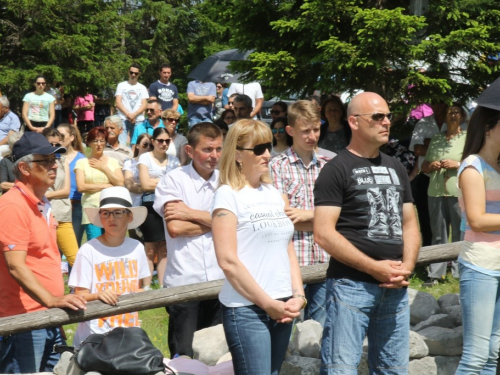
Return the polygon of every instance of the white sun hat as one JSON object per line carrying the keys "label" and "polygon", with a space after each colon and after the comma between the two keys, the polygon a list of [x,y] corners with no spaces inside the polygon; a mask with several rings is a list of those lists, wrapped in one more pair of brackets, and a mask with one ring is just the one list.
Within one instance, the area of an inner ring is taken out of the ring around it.
{"label": "white sun hat", "polygon": [[124,187],[117,186],[104,189],[101,192],[99,204],[99,208],[85,208],[85,211],[91,223],[98,227],[103,228],[99,214],[100,209],[115,208],[122,208],[130,210],[133,215],[133,220],[128,225],[128,229],[134,229],[141,225],[145,220],[147,216],[147,208],[142,206],[140,207],[133,207],[130,192]]}

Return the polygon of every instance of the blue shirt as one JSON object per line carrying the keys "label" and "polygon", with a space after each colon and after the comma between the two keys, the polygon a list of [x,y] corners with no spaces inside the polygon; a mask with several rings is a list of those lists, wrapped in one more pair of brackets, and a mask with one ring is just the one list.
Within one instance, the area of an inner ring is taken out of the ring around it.
{"label": "blue shirt", "polygon": [[[216,97],[216,87],[214,83],[210,82],[203,82],[196,80],[188,83],[187,94],[192,93],[198,96],[212,96]],[[188,106],[188,119],[195,118],[202,120],[202,121],[206,119],[211,120],[212,118],[211,114],[212,112],[212,103],[208,104],[198,104],[190,102]]]}
{"label": "blue shirt", "polygon": [[149,89],[149,93],[150,97],[155,97],[161,102],[162,110],[166,110],[172,108],[174,99],[178,99],[178,90],[176,86],[170,82],[165,84],[158,80],[150,85]]}
{"label": "blue shirt", "polygon": [[6,137],[8,136],[9,131],[15,131],[15,132],[19,131],[20,127],[20,122],[19,118],[16,114],[9,110],[9,112],[1,119],[0,120],[0,140],[2,140]]}
{"label": "blue shirt", "polygon": [[74,158],[69,165],[70,171],[70,185],[71,183],[69,198],[72,200],[81,200],[82,193],[81,193],[77,190],[76,179],[76,175],[74,171],[75,167],[77,161],[85,157],[84,153],[78,152],[76,156]]}
{"label": "blue shirt", "polygon": [[[136,124],[130,144],[134,146],[137,142],[137,139],[139,135],[147,132],[150,135],[152,135],[155,128],[149,123],[149,119],[142,122],[137,124]],[[158,127],[164,127],[163,121],[160,118]]]}

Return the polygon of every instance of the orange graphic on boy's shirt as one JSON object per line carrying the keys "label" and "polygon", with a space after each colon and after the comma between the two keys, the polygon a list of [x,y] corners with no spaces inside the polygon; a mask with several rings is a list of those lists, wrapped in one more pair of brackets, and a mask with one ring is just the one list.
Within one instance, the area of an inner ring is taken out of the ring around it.
{"label": "orange graphic on boy's shirt", "polygon": [[[124,258],[122,259],[114,259],[109,261],[94,265],[98,282],[95,285],[95,289],[100,292],[107,290],[111,290],[120,295],[133,293],[137,292],[139,288],[138,271],[138,264],[137,260]],[[132,313],[121,314],[109,317],[98,318],[98,326],[101,328],[106,326],[110,328],[119,327],[139,327],[138,312],[130,312]]]}

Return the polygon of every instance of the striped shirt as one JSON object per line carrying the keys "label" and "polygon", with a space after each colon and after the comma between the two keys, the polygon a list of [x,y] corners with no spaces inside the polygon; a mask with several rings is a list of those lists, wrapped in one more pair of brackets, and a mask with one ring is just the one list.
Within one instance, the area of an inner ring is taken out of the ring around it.
{"label": "striped shirt", "polygon": [[[459,203],[462,211],[462,216],[465,220],[465,234],[461,252],[459,256],[459,261],[466,266],[480,272],[496,277],[500,276],[500,231],[476,232],[471,229],[468,221],[461,189],[458,192]],[[467,168],[475,168],[484,180],[485,198],[485,213],[490,214],[500,214],[500,174],[494,169],[483,159],[478,154],[474,154],[467,157],[462,163],[458,171],[458,177]]]}
{"label": "striped shirt", "polygon": [[[283,153],[271,159],[269,166],[270,172],[274,185],[282,194],[286,194],[291,207],[304,210],[314,210],[314,198],[313,191],[315,182],[322,168],[331,159],[314,153],[312,160],[307,167],[302,160],[295,152],[292,146]],[[294,231],[293,241],[296,253],[300,266],[314,265],[320,263],[325,263],[329,261],[329,255],[314,242],[313,231]]]}

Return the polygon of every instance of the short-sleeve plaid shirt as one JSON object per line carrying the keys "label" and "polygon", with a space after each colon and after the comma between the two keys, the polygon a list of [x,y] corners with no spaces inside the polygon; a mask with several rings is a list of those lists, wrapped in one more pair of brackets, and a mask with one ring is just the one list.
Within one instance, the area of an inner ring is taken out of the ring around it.
{"label": "short-sleeve plaid shirt", "polygon": [[[307,167],[300,157],[294,152],[293,147],[280,154],[270,160],[270,173],[275,187],[283,194],[287,195],[291,207],[306,210],[314,210],[314,198],[313,191],[315,182],[322,168],[329,160],[329,158],[314,153],[312,161]],[[329,261],[329,255],[314,242],[313,231],[294,231],[293,241],[296,253],[300,266],[314,265],[320,263],[325,263]]]}

